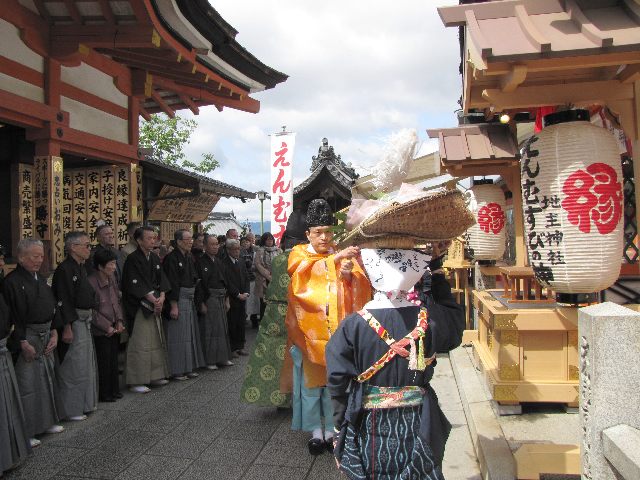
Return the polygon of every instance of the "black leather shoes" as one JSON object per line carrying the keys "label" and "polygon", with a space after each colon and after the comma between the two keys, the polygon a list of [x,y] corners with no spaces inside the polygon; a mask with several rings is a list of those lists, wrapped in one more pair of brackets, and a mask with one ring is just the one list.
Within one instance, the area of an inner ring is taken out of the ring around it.
{"label": "black leather shoes", "polygon": [[323,439],[313,438],[309,440],[308,445],[309,452],[310,454],[315,456],[320,455],[325,452],[325,443]]}
{"label": "black leather shoes", "polygon": [[123,398],[123,394],[119,392],[113,395],[115,399],[121,399]]}
{"label": "black leather shoes", "polygon": [[328,440],[324,441],[326,449],[329,453],[333,454],[334,450],[333,438],[332,438]]}

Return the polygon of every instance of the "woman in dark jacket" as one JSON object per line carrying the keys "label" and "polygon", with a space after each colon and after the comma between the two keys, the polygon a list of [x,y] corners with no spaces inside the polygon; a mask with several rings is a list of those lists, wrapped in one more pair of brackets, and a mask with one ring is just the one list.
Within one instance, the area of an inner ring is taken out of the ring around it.
{"label": "woman in dark jacket", "polygon": [[99,383],[99,401],[106,402],[112,402],[122,397],[119,388],[118,365],[118,349],[120,341],[120,335],[124,330],[124,322],[120,299],[120,294],[114,273],[116,269],[116,256],[110,250],[103,249],[96,251],[93,259],[95,271],[87,278],[98,296],[98,306],[93,311],[91,330],[93,335],[97,359]]}

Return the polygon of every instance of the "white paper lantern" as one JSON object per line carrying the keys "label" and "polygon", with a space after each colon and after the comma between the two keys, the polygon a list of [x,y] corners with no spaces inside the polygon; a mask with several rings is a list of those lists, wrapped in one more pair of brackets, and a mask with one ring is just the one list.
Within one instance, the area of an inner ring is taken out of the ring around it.
{"label": "white paper lantern", "polygon": [[467,193],[469,197],[469,208],[473,213],[477,223],[468,229],[469,241],[469,246],[472,250],[474,259],[479,260],[497,260],[503,257],[505,246],[505,229],[506,223],[504,194],[499,186],[491,184],[474,185]]}
{"label": "white paper lantern", "polygon": [[[616,141],[607,130],[590,124],[588,112],[583,110],[554,113],[545,117],[546,128],[530,139],[525,148],[521,163],[521,172],[525,236],[530,263],[539,282],[560,294],[578,294],[572,297],[594,300],[594,294],[611,286],[619,276],[622,251],[623,219],[623,199],[621,163]],[[559,295],[559,301],[573,301],[564,299],[571,295]]]}

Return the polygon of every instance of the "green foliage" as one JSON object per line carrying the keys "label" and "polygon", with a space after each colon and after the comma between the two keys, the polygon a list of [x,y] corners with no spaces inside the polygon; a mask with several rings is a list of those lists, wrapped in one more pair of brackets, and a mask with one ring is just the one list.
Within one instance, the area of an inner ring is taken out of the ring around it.
{"label": "green foliage", "polygon": [[211,153],[204,153],[200,162],[193,162],[186,158],[184,150],[197,126],[197,122],[192,119],[187,119],[176,115],[173,119],[163,114],[153,114],[150,121],[140,121],[140,147],[153,149],[155,158],[166,164],[186,168],[202,174],[208,174],[220,165]]}

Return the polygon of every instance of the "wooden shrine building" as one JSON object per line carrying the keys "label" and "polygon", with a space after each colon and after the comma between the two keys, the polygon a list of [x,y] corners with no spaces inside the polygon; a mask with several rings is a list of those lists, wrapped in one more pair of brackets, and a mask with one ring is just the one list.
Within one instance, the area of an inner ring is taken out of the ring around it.
{"label": "wooden shrine building", "polygon": [[352,167],[341,160],[341,156],[335,154],[334,147],[329,145],[327,138],[322,138],[322,144],[318,150],[318,156],[312,156],[311,175],[294,188],[294,209],[305,212],[310,201],[316,198],[323,198],[328,202],[334,212],[341,210],[351,204],[351,188],[359,176]]}
{"label": "wooden shrine building", "polygon": [[[116,2],[104,0],[3,0],[0,10],[0,223],[0,242],[13,254],[19,238],[33,236],[43,240],[49,257],[48,267],[54,266],[62,259],[64,233],[73,230],[93,231],[98,220],[113,224],[120,243],[126,241],[123,232],[128,221],[142,220],[145,200],[142,188],[143,156],[138,147],[139,119],[161,111],[172,118],[177,110],[188,109],[196,115],[201,107],[213,105],[220,111],[227,107],[253,113],[259,112],[260,103],[250,94],[274,87],[287,79],[285,75],[263,64],[235,41],[236,31],[204,0],[125,0]],[[212,186],[203,180],[197,184],[203,188]],[[215,194],[229,195],[223,188]]]}

